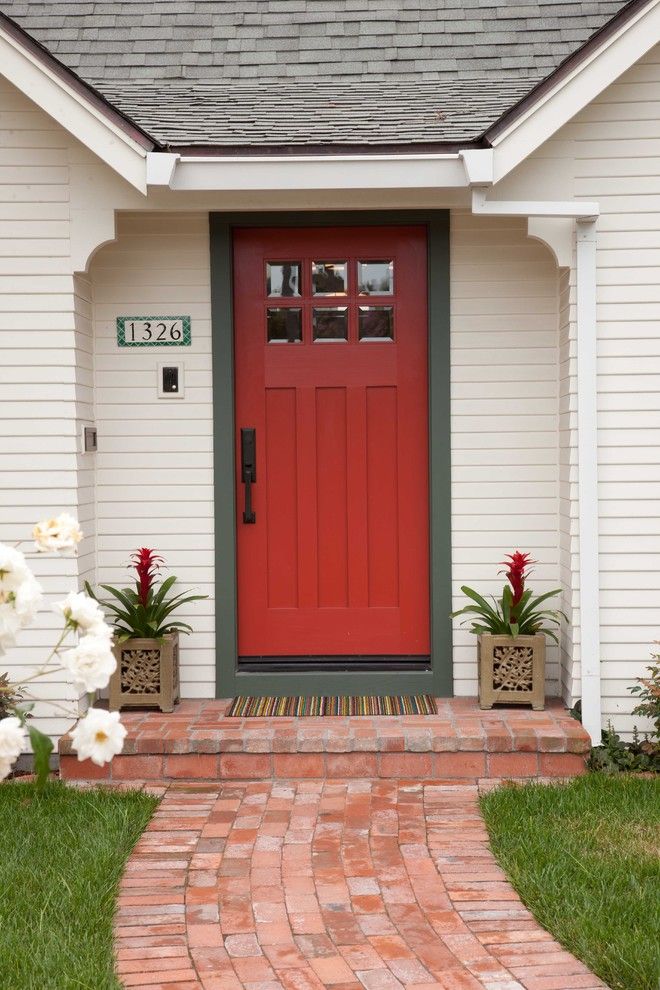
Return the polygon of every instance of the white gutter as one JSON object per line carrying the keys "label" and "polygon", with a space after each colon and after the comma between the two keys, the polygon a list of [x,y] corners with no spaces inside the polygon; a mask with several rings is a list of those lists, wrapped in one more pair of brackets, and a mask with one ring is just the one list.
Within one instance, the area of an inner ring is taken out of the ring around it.
{"label": "white gutter", "polygon": [[485,187],[492,182],[493,153],[488,149],[479,161],[480,151],[463,152],[465,169],[472,186],[472,213],[480,215],[567,218],[576,219],[576,291],[578,477],[580,618],[581,640],[582,721],[594,745],[600,745],[602,718],[600,650],[598,524],[597,374],[596,251],[596,226],[600,205],[595,202],[565,201],[488,201]]}
{"label": "white gutter", "polygon": [[262,191],[410,189],[467,188],[467,183],[463,164],[458,154],[383,154],[236,156],[187,156],[151,151],[147,156],[147,186],[164,186],[177,191]]}

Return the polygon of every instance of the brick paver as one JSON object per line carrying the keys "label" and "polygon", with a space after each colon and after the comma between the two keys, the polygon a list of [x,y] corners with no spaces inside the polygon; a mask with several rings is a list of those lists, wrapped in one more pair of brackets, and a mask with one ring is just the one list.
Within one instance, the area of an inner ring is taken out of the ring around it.
{"label": "brick paver", "polygon": [[438,714],[430,716],[227,719],[228,700],[185,700],[171,714],[149,711],[125,712],[121,718],[128,731],[122,755],[101,769],[72,755],[68,737],[60,741],[61,773],[65,778],[126,780],[195,779],[203,780],[374,777],[419,779],[505,777],[568,776],[583,772],[590,741],[583,727],[571,717],[558,699],[549,699],[547,710],[540,712],[515,708],[480,711],[475,698],[437,699]]}
{"label": "brick paver", "polygon": [[536,990],[594,990],[605,985],[541,929],[519,899],[492,857],[477,802],[478,786],[465,782],[436,783],[416,780],[345,779],[172,784],[126,866],[116,920],[117,967],[124,986],[162,990]]}

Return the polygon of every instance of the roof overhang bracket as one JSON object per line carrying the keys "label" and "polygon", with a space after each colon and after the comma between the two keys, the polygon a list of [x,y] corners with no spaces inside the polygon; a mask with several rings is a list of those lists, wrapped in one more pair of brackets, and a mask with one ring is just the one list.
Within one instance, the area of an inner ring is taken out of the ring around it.
{"label": "roof overhang bracket", "polygon": [[146,170],[146,176],[147,186],[171,186],[175,171],[181,156],[175,153],[153,152],[147,153]]}

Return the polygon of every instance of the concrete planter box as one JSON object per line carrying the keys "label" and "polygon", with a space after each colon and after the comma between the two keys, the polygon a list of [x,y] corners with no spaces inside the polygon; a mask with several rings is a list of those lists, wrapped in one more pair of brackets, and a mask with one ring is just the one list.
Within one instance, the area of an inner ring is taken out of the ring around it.
{"label": "concrete planter box", "polygon": [[112,711],[128,707],[140,707],[151,706],[158,707],[164,712],[172,712],[175,702],[179,700],[179,643],[178,632],[166,635],[161,639],[149,639],[133,638],[120,643],[114,642],[113,651],[117,661],[117,669],[111,678],[109,688],[109,706]]}
{"label": "concrete planter box", "polygon": [[478,638],[479,680],[479,703],[481,709],[491,709],[495,703],[510,704],[530,704],[534,710],[544,710],[545,648],[546,642],[544,633],[532,635],[522,635],[515,638],[504,635],[481,634]]}

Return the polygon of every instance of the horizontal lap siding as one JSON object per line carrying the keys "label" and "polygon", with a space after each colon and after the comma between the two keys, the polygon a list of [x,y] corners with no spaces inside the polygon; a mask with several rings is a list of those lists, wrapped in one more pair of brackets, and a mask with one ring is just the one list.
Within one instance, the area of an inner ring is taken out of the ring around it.
{"label": "horizontal lap siding", "polygon": [[[186,608],[179,617],[193,625],[194,633],[181,641],[182,691],[188,697],[212,697],[215,693],[213,463],[212,395],[208,218],[206,214],[120,214],[115,242],[99,250],[90,268],[94,305],[95,343],[95,391],[99,449],[96,459],[98,578],[109,583],[126,582],[129,553],[138,546],[156,547],[167,560],[167,573],[177,574],[182,587],[211,596]],[[192,319],[192,346],[179,348],[118,348],[115,319],[120,315],[190,315]],[[185,368],[185,398],[157,399],[157,363],[171,359],[181,360]]]}
{"label": "horizontal lap siding", "polygon": [[618,730],[629,731],[642,721],[629,715],[634,704],[627,689],[649,661],[653,640],[658,638],[660,624],[660,323],[660,51],[658,46],[578,116],[566,130],[574,142],[576,196],[599,201],[601,209],[598,239],[598,313],[599,361],[598,372],[602,693],[604,718],[613,720]]}
{"label": "horizontal lap siding", "polygon": [[[65,510],[76,516],[80,507],[76,420],[81,403],[91,399],[90,382],[79,379],[75,364],[79,348],[86,347],[79,336],[69,255],[69,151],[71,142],[64,131],[4,80],[0,80],[0,540],[11,543],[28,538],[35,520]],[[8,670],[11,677],[22,678],[47,657],[61,627],[48,605],[78,584],[78,560],[48,555],[30,562],[47,595],[46,607],[31,627],[20,634],[19,645],[0,659],[0,671]],[[40,680],[33,690],[40,700],[35,710],[42,728],[57,735],[67,723],[59,709],[45,703],[49,700],[74,706],[78,698],[60,672]]]}
{"label": "horizontal lap siding", "polygon": [[[459,588],[464,583],[493,594],[501,593],[504,577],[498,574],[503,555],[516,549],[530,551],[539,562],[534,572],[534,587],[539,593],[559,586],[558,485],[558,386],[557,347],[558,307],[557,268],[551,255],[542,245],[527,238],[525,222],[514,219],[478,217],[456,212],[452,214],[451,253],[451,366],[452,540],[454,608],[465,604]],[[475,694],[477,687],[476,642],[456,621],[454,635],[454,681],[456,694]],[[559,660],[557,648],[550,644],[548,651],[547,689],[550,694],[559,693]]]}

